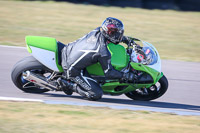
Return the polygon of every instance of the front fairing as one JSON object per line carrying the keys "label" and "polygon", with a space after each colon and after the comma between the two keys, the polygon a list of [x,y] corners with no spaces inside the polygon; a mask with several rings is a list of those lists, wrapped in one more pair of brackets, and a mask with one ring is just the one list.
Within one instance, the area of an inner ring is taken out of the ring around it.
{"label": "front fairing", "polygon": [[155,70],[159,72],[161,72],[161,60],[158,52],[156,48],[151,44],[147,42],[143,41],[141,41],[143,45],[141,50],[139,53],[135,48],[134,46],[131,56],[131,61],[135,63],[139,63],[147,66],[154,69]]}
{"label": "front fairing", "polygon": [[141,60],[140,58],[136,58],[142,53],[140,52],[136,52],[135,47],[133,47],[132,53],[130,56],[130,66],[135,70],[149,74],[152,78],[154,80],[150,83],[135,83],[137,84],[124,83],[114,82],[106,83],[102,86],[104,93],[108,93],[113,95],[116,94],[121,94],[136,90],[136,89],[141,88],[148,88],[157,83],[159,79],[163,76],[163,73],[161,71],[161,62],[160,57],[157,50],[156,49],[153,45],[149,43],[144,41],[139,41],[143,44],[141,44],[142,48],[142,52],[147,56],[145,60]]}
{"label": "front fairing", "polygon": [[[140,72],[148,73],[152,78],[154,80],[150,83],[134,83],[136,84],[124,83],[118,82],[118,80],[107,80],[106,82],[102,82],[101,86],[105,94],[108,94],[117,95],[133,91],[139,88],[148,88],[155,84],[161,78],[163,74],[161,72],[161,64],[160,57],[156,49],[153,45],[149,43],[144,41],[139,41],[143,44],[140,45],[143,47],[142,50],[148,57],[147,60],[139,61],[138,61],[137,57],[138,53],[133,50],[133,53],[129,56],[128,57],[125,48],[122,49],[122,46],[116,45],[111,45],[114,47],[109,47],[109,49],[112,53],[112,57],[116,56],[115,60],[111,59],[113,65],[115,61],[116,67],[115,65],[112,67],[117,68],[116,66],[119,66],[119,64],[122,64],[122,67],[118,70],[125,72],[126,72],[127,68],[130,66],[134,69]],[[95,64],[86,68],[90,75],[92,75],[94,79],[95,77],[96,76],[104,76],[104,75],[103,71],[99,64]],[[119,63],[119,61],[124,61],[124,63]],[[118,48],[121,49],[119,53]],[[129,61],[130,61],[130,65],[129,65]]]}

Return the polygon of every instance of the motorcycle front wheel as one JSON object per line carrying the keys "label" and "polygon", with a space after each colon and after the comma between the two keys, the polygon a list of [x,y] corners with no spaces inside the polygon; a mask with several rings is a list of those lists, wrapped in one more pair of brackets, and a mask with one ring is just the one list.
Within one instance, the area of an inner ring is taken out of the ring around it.
{"label": "motorcycle front wheel", "polygon": [[24,79],[22,75],[24,71],[30,71],[35,73],[38,74],[45,76],[49,75],[53,72],[43,65],[33,57],[31,56],[28,57],[26,57],[16,63],[12,70],[11,74],[11,78],[16,87],[25,92],[30,93],[43,93],[49,91],[48,89],[42,88],[39,86],[38,86],[35,84]]}
{"label": "motorcycle front wheel", "polygon": [[137,89],[134,91],[129,92],[125,94],[128,97],[134,100],[144,101],[148,101],[156,99],[160,97],[167,91],[168,87],[168,82],[167,78],[163,75],[163,77],[158,81],[159,82],[149,88],[143,88]]}

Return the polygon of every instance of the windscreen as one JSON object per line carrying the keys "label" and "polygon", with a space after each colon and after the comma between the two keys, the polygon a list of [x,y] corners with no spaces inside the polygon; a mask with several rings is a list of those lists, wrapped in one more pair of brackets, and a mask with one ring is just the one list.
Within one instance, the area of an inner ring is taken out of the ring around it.
{"label": "windscreen", "polygon": [[142,49],[138,50],[137,51],[134,47],[133,49],[133,53],[132,51],[131,58],[132,62],[140,63],[146,65],[155,65],[153,64],[157,63],[158,59],[157,51],[156,51],[154,46],[151,44],[147,42],[143,42],[145,41],[141,42],[143,43],[143,45]]}

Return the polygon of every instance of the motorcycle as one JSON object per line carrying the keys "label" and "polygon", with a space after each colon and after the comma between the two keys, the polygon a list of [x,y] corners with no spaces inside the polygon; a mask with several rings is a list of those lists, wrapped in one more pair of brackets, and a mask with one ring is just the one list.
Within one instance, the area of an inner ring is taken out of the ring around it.
{"label": "motorcycle", "polygon": [[[134,100],[138,100],[147,101],[156,99],[160,97],[167,91],[168,87],[168,81],[161,70],[161,60],[158,52],[155,47],[151,44],[145,41],[140,40],[132,37],[132,41],[126,46],[120,45],[116,45],[110,42],[107,46],[111,54],[111,63],[114,68],[119,71],[127,73],[132,72],[138,77],[132,82],[120,82],[120,80],[113,79],[107,79],[104,75],[103,69],[99,63],[94,64],[82,70],[81,75],[89,77],[100,85],[103,90],[104,94],[117,95],[125,94],[129,98]],[[31,36],[26,36],[26,44],[28,52],[32,55],[25,58],[17,62],[14,66],[12,70],[11,76],[12,80],[16,87],[27,93],[43,93],[49,91],[64,91],[65,94],[69,95],[73,94],[66,91],[60,87],[57,83],[58,78],[62,77],[63,73],[63,69],[61,65],[61,51],[65,45],[58,41],[54,38],[47,37]],[[137,42],[142,43],[143,47],[138,47]]]}

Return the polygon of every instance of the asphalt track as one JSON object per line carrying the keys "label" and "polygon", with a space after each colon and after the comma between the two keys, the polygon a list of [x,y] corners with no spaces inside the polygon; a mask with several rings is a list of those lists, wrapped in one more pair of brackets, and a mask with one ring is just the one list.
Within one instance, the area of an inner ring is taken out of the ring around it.
{"label": "asphalt track", "polygon": [[98,101],[90,101],[82,99],[79,95],[75,94],[68,96],[61,92],[50,92],[42,94],[36,94],[24,93],[20,90],[15,87],[11,80],[10,74],[14,64],[21,59],[26,56],[30,56],[30,55],[25,48],[21,47],[4,46],[0,45],[0,90],[0,97],[8,97],[23,98],[38,99],[50,104],[63,104],[84,106],[107,107],[118,109],[143,110],[153,111],[160,112],[167,112],[185,115],[200,115],[200,63],[165,60],[162,61],[162,70],[165,75],[168,79],[169,83],[169,89],[162,97],[150,102],[134,101],[128,98],[124,95],[118,96],[114,96],[104,95],[102,99]]}

